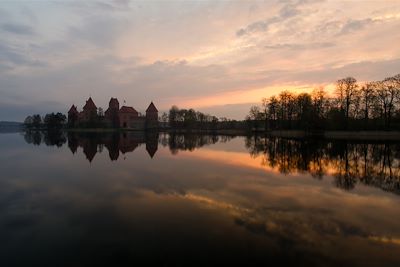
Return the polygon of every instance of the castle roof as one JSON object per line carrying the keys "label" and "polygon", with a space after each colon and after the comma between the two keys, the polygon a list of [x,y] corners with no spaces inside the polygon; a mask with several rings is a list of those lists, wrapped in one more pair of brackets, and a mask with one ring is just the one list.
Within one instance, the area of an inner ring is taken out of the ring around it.
{"label": "castle roof", "polygon": [[77,108],[75,105],[72,105],[68,112],[69,113],[78,113]]}
{"label": "castle roof", "polygon": [[146,112],[158,112],[158,111],[154,104],[153,103],[152,101],[146,110]]}
{"label": "castle roof", "polygon": [[86,102],[85,106],[83,108],[84,110],[89,109],[97,109],[97,108],[93,101],[91,97],[89,97],[89,98]]}
{"label": "castle roof", "polygon": [[120,105],[119,104],[119,102],[117,98],[111,98],[109,102],[109,105],[113,104],[112,103]]}
{"label": "castle roof", "polygon": [[133,107],[123,106],[120,108],[120,112],[125,113],[137,113],[137,112]]}

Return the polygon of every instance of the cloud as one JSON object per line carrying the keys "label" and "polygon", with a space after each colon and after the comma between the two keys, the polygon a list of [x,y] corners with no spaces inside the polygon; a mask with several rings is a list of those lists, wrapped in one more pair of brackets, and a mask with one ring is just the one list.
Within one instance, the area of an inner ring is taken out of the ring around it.
{"label": "cloud", "polygon": [[27,6],[23,6],[20,11],[21,15],[28,18],[31,23],[35,23],[35,25],[38,21],[38,19],[35,13],[29,8]]}
{"label": "cloud", "polygon": [[29,56],[26,53],[26,52],[19,48],[10,46],[8,45],[4,42],[2,44],[0,41],[0,59],[1,63],[0,66],[2,65],[3,67],[8,66],[6,69],[11,69],[16,66],[29,66],[33,67],[44,66],[47,64],[45,62],[37,59],[33,59]]}
{"label": "cloud", "polygon": [[305,68],[296,70],[282,70],[273,72],[269,71],[261,72],[260,75],[265,78],[260,80],[260,83],[264,83],[270,85],[287,85],[291,84],[306,85],[311,85],[311,86],[320,84],[322,85],[332,83],[341,78],[349,76],[353,76],[360,81],[366,81],[381,80],[386,77],[396,75],[400,67],[400,58],[397,59],[372,61],[364,61],[353,63],[345,64],[341,66],[337,67],[333,64],[328,64],[318,69],[309,69]]}
{"label": "cloud", "polygon": [[120,11],[126,11],[130,9],[130,1],[128,0],[115,0],[111,1],[106,1],[94,2],[93,5],[94,8],[99,9],[105,11],[113,11],[111,12]]}
{"label": "cloud", "polygon": [[119,6],[124,7],[129,7],[129,5],[131,1],[129,0],[114,0],[112,1],[115,5]]}
{"label": "cloud", "polygon": [[318,2],[322,2],[319,0],[299,0],[295,1],[281,1],[283,4],[279,11],[279,15],[268,18],[267,19],[254,22],[243,28],[237,30],[236,35],[239,37],[250,34],[258,32],[264,32],[268,31],[270,25],[277,23],[282,23],[285,21],[295,17],[301,15],[302,11],[301,11],[300,7],[308,4],[312,4]]}
{"label": "cloud", "polygon": [[375,21],[370,18],[365,18],[367,19],[355,20],[349,19],[342,27],[340,32],[339,35],[347,34],[364,29],[366,27],[374,23],[374,22]]}
{"label": "cloud", "polygon": [[[219,105],[215,106],[210,106],[198,108],[200,110],[205,113],[213,114],[214,115],[218,117],[226,117],[228,113],[230,119],[235,119],[242,120],[248,112],[250,107],[254,105],[259,105],[259,101],[255,101],[257,102],[252,102],[236,104]],[[184,108],[186,107],[181,107]]]}
{"label": "cloud", "polygon": [[32,27],[26,25],[7,23],[4,24],[0,26],[4,31],[15,34],[20,35],[33,35],[34,33],[34,31]]}
{"label": "cloud", "polygon": [[268,30],[269,25],[280,21],[278,17],[274,17],[272,18],[266,20],[260,21],[258,21],[253,23],[249,25],[244,28],[239,29],[236,33],[237,36],[239,37],[256,32],[264,32]]}
{"label": "cloud", "polygon": [[91,15],[108,14],[118,12],[126,12],[130,10],[130,0],[117,0],[107,1],[103,1],[62,1],[52,2],[53,5],[57,7],[67,8],[77,14],[85,16]]}
{"label": "cloud", "polygon": [[314,49],[318,49],[334,47],[335,45],[335,43],[331,42],[325,42],[321,43],[312,43],[304,44],[288,43],[282,44],[266,45],[265,48],[275,50],[283,50],[287,49],[292,50],[297,50]]}
{"label": "cloud", "polygon": [[297,8],[298,4],[299,3],[295,4],[290,3],[284,6],[283,6],[279,12],[280,17],[281,19],[285,19],[293,17],[301,13],[300,12]]}
{"label": "cloud", "polygon": [[0,101],[0,112],[3,116],[0,117],[0,120],[7,119],[15,121],[19,121],[22,122],[26,116],[33,114],[42,114],[42,115],[53,112],[57,112],[59,111],[65,113],[63,109],[63,104],[58,102],[52,101],[31,101],[28,99],[18,99],[19,103],[12,103],[4,101]]}
{"label": "cloud", "polygon": [[108,48],[113,46],[122,32],[124,28],[124,20],[108,15],[91,15],[82,20],[79,24],[69,27],[69,38],[75,41],[85,41],[97,47],[101,47]]}
{"label": "cloud", "polygon": [[[394,60],[371,62],[362,62],[345,65],[338,68],[333,65],[328,65],[320,70],[310,70],[306,68],[295,70],[289,70],[261,71],[256,75],[237,75],[230,72],[228,68],[216,65],[202,66],[193,66],[184,61],[159,61],[149,64],[143,64],[138,61],[127,62],[111,55],[89,59],[60,69],[54,69],[41,74],[19,75],[17,80],[14,76],[0,76],[0,83],[3,87],[2,94],[3,98],[13,92],[17,92],[21,95],[32,97],[12,100],[6,100],[1,104],[12,103],[0,114],[18,114],[20,120],[24,119],[21,114],[30,114],[37,109],[35,103],[40,101],[61,102],[57,105],[41,105],[48,113],[53,107],[56,112],[66,110],[73,103],[81,106],[90,93],[98,106],[106,107],[111,96],[126,100],[128,104],[142,111],[150,101],[154,101],[161,110],[167,110],[173,103],[186,108],[193,107],[209,113],[236,119],[242,119],[248,108],[247,103],[259,102],[261,98],[276,94],[279,90],[308,85],[312,87],[321,84],[329,84],[341,78],[351,75],[361,81],[366,80],[378,80],[397,73],[391,73],[387,70],[400,70],[400,59]],[[26,85],[35,85],[30,88]],[[15,113],[10,112],[14,109]]]}

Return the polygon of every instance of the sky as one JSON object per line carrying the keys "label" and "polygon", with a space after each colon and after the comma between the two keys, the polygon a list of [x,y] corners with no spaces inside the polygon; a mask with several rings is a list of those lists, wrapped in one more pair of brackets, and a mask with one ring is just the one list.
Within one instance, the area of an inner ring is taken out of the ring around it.
{"label": "sky", "polygon": [[251,105],[259,104],[262,98],[278,94],[283,90],[298,92],[310,92],[313,88],[322,86],[332,91],[335,80],[353,75],[359,82],[378,80],[400,73],[400,0],[275,0],[253,1],[137,1],[120,0],[110,1],[36,1],[0,0],[0,120],[23,121],[26,116],[35,113],[61,112],[66,113],[73,103],[81,109],[87,98],[91,96],[96,104],[106,109],[110,98],[117,97],[122,104],[130,105],[142,113],[152,100],[160,111],[166,111],[173,105],[183,108],[192,108],[221,117],[244,119]]}

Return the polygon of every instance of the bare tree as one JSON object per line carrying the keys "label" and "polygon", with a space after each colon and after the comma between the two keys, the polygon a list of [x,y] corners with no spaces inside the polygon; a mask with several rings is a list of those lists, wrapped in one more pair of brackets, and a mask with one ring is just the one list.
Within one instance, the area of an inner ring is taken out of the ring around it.
{"label": "bare tree", "polygon": [[400,96],[400,90],[399,86],[400,82],[399,75],[395,75],[397,76],[387,78],[382,81],[378,84],[377,96],[383,112],[383,116],[386,129],[389,129],[394,111],[395,107],[395,104],[398,100]]}
{"label": "bare tree", "polygon": [[274,121],[277,120],[278,114],[279,103],[278,99],[274,96],[273,96],[269,98],[268,105],[268,112],[270,119]]}
{"label": "bare tree", "polygon": [[376,96],[375,91],[377,87],[377,83],[373,82],[368,82],[362,87],[360,91],[361,97],[362,107],[363,105],[362,112],[363,112],[365,121],[369,120],[370,110],[374,102],[375,96]]}
{"label": "bare tree", "polygon": [[294,94],[286,90],[279,94],[279,100],[280,104],[279,109],[279,114],[278,112],[281,121],[283,122],[287,121],[289,127],[291,126],[291,122],[294,114],[295,108],[295,99]]}
{"label": "bare tree", "polygon": [[278,118],[279,102],[279,100],[274,96],[273,96],[268,99],[269,100],[263,99],[263,104],[265,107],[267,112],[266,115],[266,127],[269,128],[275,128],[276,126],[276,122]]}
{"label": "bare tree", "polygon": [[321,119],[324,117],[326,106],[327,99],[326,98],[326,93],[323,87],[318,87],[320,88],[316,88],[312,91],[311,96],[315,113],[314,115]]}
{"label": "bare tree", "polygon": [[247,117],[247,119],[252,120],[258,120],[262,119],[263,115],[261,111],[260,107],[256,106],[252,106],[250,109],[249,113]]}
{"label": "bare tree", "polygon": [[350,115],[350,111],[353,104],[355,103],[357,95],[357,87],[358,89],[357,81],[355,78],[351,77],[346,77],[348,78],[341,79],[337,81],[336,88],[336,93],[338,97],[339,103],[341,109],[344,110],[346,122],[346,128],[347,128]]}
{"label": "bare tree", "polygon": [[265,127],[268,128],[269,128],[269,122],[268,124],[269,117],[268,113],[269,99],[265,98],[262,98],[262,106],[264,114],[265,122]]}

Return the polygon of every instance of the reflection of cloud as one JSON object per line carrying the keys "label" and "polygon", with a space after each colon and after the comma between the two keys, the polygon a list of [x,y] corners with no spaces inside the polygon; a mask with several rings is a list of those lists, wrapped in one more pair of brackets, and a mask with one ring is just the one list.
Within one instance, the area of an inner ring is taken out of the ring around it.
{"label": "reflection of cloud", "polygon": [[369,238],[374,241],[380,242],[383,243],[387,243],[391,244],[400,245],[400,238],[396,238],[390,237],[390,238],[383,236],[370,236]]}
{"label": "reflection of cloud", "polygon": [[368,231],[361,222],[353,223],[348,221],[337,219],[331,211],[326,212],[307,210],[300,210],[296,208],[291,209],[261,208],[257,205],[248,208],[245,206],[234,204],[198,194],[189,193],[181,196],[182,198],[200,203],[222,211],[229,214],[238,226],[243,227],[251,233],[263,236],[271,240],[277,244],[291,244],[286,249],[303,251],[303,253],[320,253],[320,249],[327,249],[332,252],[339,245],[346,248],[346,243],[341,243],[344,239],[351,243],[351,239],[359,244],[359,249],[353,249],[351,253],[347,253],[343,252],[339,255],[329,254],[339,259],[343,259],[348,260],[354,257],[357,258],[359,253],[361,256],[366,250],[374,252],[374,245],[369,242],[371,240],[378,242],[400,245],[398,238],[388,238],[384,236],[374,236],[372,232]]}
{"label": "reflection of cloud", "polygon": [[[183,156],[181,157],[188,158],[192,157],[214,162],[218,162],[220,164],[235,165],[233,166],[241,167],[259,169],[265,170],[271,172],[271,171],[278,172],[277,168],[271,168],[268,166],[262,166],[260,158],[259,161],[255,161],[247,152],[242,153],[238,152],[233,152],[213,150],[203,148],[203,149],[199,150],[194,153],[182,151],[178,154],[178,157]],[[173,157],[177,157],[176,155]]]}
{"label": "reflection of cloud", "polygon": [[186,194],[182,195],[182,198],[192,201],[201,202],[199,203],[205,204],[214,208],[222,209],[226,210],[228,213],[237,214],[241,214],[250,212],[250,209],[238,206],[227,202],[221,201],[216,200],[209,197],[191,193]]}

